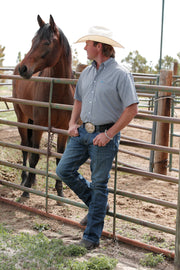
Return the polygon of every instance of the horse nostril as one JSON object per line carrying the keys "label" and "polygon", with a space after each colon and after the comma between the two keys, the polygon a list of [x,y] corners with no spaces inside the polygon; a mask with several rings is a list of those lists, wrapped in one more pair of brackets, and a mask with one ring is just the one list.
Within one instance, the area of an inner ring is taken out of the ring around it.
{"label": "horse nostril", "polygon": [[23,66],[19,67],[19,72],[22,77],[27,71],[27,68],[24,64]]}
{"label": "horse nostril", "polygon": [[25,65],[23,65],[19,67],[19,72],[22,77],[26,79],[30,79],[33,73],[32,71],[28,70],[27,66]]}

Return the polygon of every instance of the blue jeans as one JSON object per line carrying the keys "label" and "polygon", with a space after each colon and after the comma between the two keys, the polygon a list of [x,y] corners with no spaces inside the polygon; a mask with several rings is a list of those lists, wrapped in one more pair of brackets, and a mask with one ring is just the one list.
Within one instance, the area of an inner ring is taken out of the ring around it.
{"label": "blue jeans", "polygon": [[[104,219],[106,214],[106,210],[108,195],[108,188],[107,186],[109,178],[109,173],[111,169],[113,160],[118,150],[120,139],[120,132],[104,147],[94,146],[93,143],[93,139],[100,133],[89,133],[81,126],[79,129],[79,137],[71,137],[71,138],[61,159],[57,167],[56,172],[63,182],[65,182],[78,196],[89,208],[88,216],[88,220],[86,228],[84,232],[83,238],[91,242],[95,243],[99,243],[104,224]],[[78,172],[79,168],[89,157],[91,161],[90,165],[91,173],[91,182],[88,181]]]}

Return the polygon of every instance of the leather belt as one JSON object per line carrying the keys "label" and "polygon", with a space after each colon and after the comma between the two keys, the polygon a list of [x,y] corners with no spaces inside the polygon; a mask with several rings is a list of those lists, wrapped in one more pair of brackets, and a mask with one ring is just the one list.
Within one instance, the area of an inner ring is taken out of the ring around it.
{"label": "leather belt", "polygon": [[108,129],[114,125],[114,123],[112,123],[101,125],[93,125],[92,123],[88,122],[87,123],[83,123],[83,127],[85,128],[88,133],[101,132],[103,132]]}

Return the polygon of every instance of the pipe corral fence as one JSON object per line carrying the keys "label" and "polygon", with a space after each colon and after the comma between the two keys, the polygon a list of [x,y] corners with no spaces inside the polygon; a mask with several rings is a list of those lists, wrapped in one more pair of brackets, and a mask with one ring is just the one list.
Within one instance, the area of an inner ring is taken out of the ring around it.
{"label": "pipe corral fence", "polygon": [[[136,130],[144,130],[151,133],[150,142],[122,135],[119,152],[112,167],[114,178],[114,187],[109,188],[109,193],[113,196],[114,200],[113,211],[109,211],[107,215],[113,218],[112,227],[112,232],[103,231],[103,235],[114,238],[126,243],[147,249],[154,252],[161,253],[175,259],[176,264],[180,266],[180,219],[179,215],[180,199],[180,192],[179,188],[180,176],[178,174],[180,166],[176,158],[176,168],[172,166],[173,157],[179,158],[180,152],[179,147],[173,147],[173,137],[180,137],[177,131],[180,123],[180,119],[176,114],[176,110],[180,109],[179,105],[180,99],[180,87],[172,86],[157,85],[157,81],[159,80],[159,76],[140,74],[134,75],[136,88],[140,101],[138,114],[135,118],[135,121],[143,121],[151,124],[144,126],[142,124],[132,123],[127,127]],[[49,179],[55,180],[59,178],[53,171],[49,170],[50,166],[50,158],[61,158],[62,155],[53,151],[51,138],[53,134],[63,133],[67,135],[67,131],[54,128],[51,126],[50,117],[48,127],[20,123],[15,120],[8,120],[2,117],[2,113],[8,113],[13,111],[13,107],[8,105],[14,103],[21,103],[33,106],[46,107],[51,115],[51,109],[72,110],[72,106],[68,105],[51,103],[51,99],[47,102],[41,102],[17,99],[10,96],[5,95],[0,97],[0,101],[4,103],[4,108],[0,112],[1,113],[0,124],[12,127],[19,127],[42,130],[47,134],[47,149],[37,149],[30,147],[25,147],[15,143],[0,140],[0,146],[4,149],[24,150],[30,153],[37,153],[46,157],[46,166],[43,170],[26,167],[18,163],[13,163],[4,159],[0,159],[0,165],[22,171],[32,172],[45,178],[45,191],[25,187],[11,181],[0,179],[0,184],[4,186],[19,190],[28,192],[45,198],[45,212],[21,204],[15,201],[0,197],[0,201],[12,204],[29,211],[33,211],[39,214],[60,220],[84,228],[76,221],[70,222],[64,218],[48,213],[48,200],[50,199],[86,209],[85,205],[79,202],[49,193]],[[138,200],[171,209],[177,210],[176,228],[172,228],[141,219],[118,213],[116,210],[116,204],[118,200],[118,196],[129,198],[134,200]],[[174,199],[178,203],[155,198],[149,196],[123,190],[117,188],[117,175],[119,172],[132,175],[146,177],[150,179],[171,183],[177,185],[178,197]],[[176,244],[175,253],[170,250],[157,247],[124,237],[117,233],[116,226],[117,220],[121,220],[176,236]],[[170,146],[155,144],[157,133],[158,123],[172,126],[167,132],[170,130]],[[163,164],[166,170],[169,168],[169,173],[174,172],[177,176],[159,173],[158,170],[154,170],[156,157],[153,156],[157,153],[164,153],[169,156],[170,165],[166,162]],[[57,83],[62,84],[77,84],[77,79],[63,79],[33,77],[30,80],[50,83],[50,97],[52,96],[53,90],[53,85]],[[171,115],[167,116],[157,114],[158,110],[157,105],[160,100],[167,100],[171,101]],[[131,164],[119,160],[120,155],[130,155],[135,158],[135,162],[138,158],[143,159],[142,165],[147,162],[146,168],[142,166],[141,168]],[[2,87],[11,85],[10,80],[23,80],[22,76],[10,75],[1,74],[0,77],[3,81]],[[131,148],[148,150],[149,156],[138,154],[136,150],[132,153]],[[176,82],[174,85],[178,85],[178,78],[175,78]]]}

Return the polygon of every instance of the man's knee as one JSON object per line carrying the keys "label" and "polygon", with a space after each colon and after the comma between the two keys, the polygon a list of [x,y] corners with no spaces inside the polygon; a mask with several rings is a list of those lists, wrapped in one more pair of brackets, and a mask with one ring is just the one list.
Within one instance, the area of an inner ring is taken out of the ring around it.
{"label": "man's knee", "polygon": [[66,167],[61,164],[61,161],[60,161],[56,169],[56,173],[61,179],[62,180],[68,177],[69,173],[67,169],[64,168]]}

